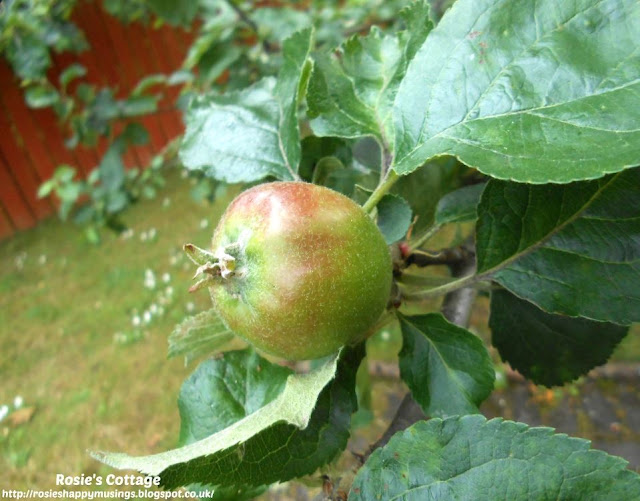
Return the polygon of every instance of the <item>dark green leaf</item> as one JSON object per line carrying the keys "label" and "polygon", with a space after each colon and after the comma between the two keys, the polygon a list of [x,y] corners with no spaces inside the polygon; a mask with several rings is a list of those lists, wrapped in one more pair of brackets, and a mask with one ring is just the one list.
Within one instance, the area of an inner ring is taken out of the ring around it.
{"label": "dark green leaf", "polygon": [[349,496],[349,500],[398,499],[409,501],[435,500],[494,501],[541,501],[564,500],[597,501],[626,501],[640,498],[640,475],[626,468],[627,461],[597,450],[591,450],[589,441],[554,433],[552,428],[529,428],[526,424],[496,419],[488,421],[483,416],[475,415],[422,421],[395,435],[385,447],[374,452],[356,476]]}
{"label": "dark green leaf", "polygon": [[171,25],[178,25],[189,26],[193,21],[198,11],[199,2],[195,1],[156,0],[148,0],[147,2],[151,10],[159,17]]}
{"label": "dark green leaf", "polygon": [[60,96],[57,90],[52,86],[35,85],[27,88],[25,92],[25,99],[28,106],[35,109],[49,107],[59,101]]}
{"label": "dark green leaf", "polygon": [[250,349],[228,352],[220,358],[207,360],[199,365],[192,375],[183,383],[178,400],[181,421],[179,445],[187,445],[203,439],[228,427],[260,409],[275,399],[284,389],[288,376],[292,374],[292,370],[269,362]]}
{"label": "dark green leaf", "polygon": [[459,187],[461,179],[460,174],[468,169],[452,157],[442,157],[432,160],[422,168],[400,178],[392,188],[393,192],[400,195],[408,201],[414,215],[417,219],[413,227],[413,236],[433,226],[437,203],[445,194]]}
{"label": "dark green leaf", "polygon": [[87,74],[87,69],[82,65],[78,63],[72,63],[63,70],[58,79],[61,86],[64,91],[70,82]]}
{"label": "dark green leaf", "polygon": [[127,125],[121,135],[121,136],[128,144],[135,145],[143,145],[149,143],[149,134],[146,128],[142,124],[135,122],[131,122],[127,124]]}
{"label": "dark green leaf", "polygon": [[407,384],[414,398],[420,405],[426,414],[431,416],[476,413],[481,402],[489,396],[493,388],[495,373],[488,352],[480,339],[465,329],[448,322],[441,314],[434,313],[420,316],[400,316],[403,342],[399,363],[402,378]]}
{"label": "dark green leaf", "polygon": [[265,406],[230,426],[202,440],[175,450],[146,457],[132,457],[125,454],[107,453],[91,453],[95,458],[116,468],[131,469],[154,475],[160,475],[162,485],[167,488],[194,483],[229,486],[260,486],[309,474],[328,462],[344,449],[348,439],[351,414],[356,410],[355,378],[364,350],[362,345],[356,348],[344,348],[338,358],[333,358],[321,367],[308,374],[290,375],[281,394]]}
{"label": "dark green leaf", "polygon": [[329,176],[336,171],[345,169],[345,167],[339,159],[332,156],[320,158],[313,171],[312,184],[326,185]]}
{"label": "dark green leaf", "polygon": [[329,157],[336,157],[344,166],[351,165],[352,161],[352,154],[350,146],[344,140],[337,138],[309,136],[302,140],[301,145],[301,157],[299,169],[299,174],[304,180],[311,181],[314,175],[315,167],[322,158]]}
{"label": "dark green leaf", "polygon": [[640,87],[640,54],[636,49],[640,33],[640,3],[635,0],[596,0],[516,2],[509,0],[459,0],[444,16],[410,63],[395,102],[396,153],[394,169],[402,175],[412,171],[434,156],[449,154],[493,177],[533,183],[560,182],[596,178],[640,163],[640,108],[637,104]]}
{"label": "dark green leaf", "polygon": [[321,54],[316,57],[307,98],[312,129],[320,136],[358,137],[370,135],[377,137],[383,144],[390,145],[393,141],[392,107],[395,95],[408,63],[425,39],[432,27],[426,2],[416,2],[402,13],[410,22],[410,29],[395,35],[386,35],[374,26],[366,37],[355,36],[340,47],[338,54],[330,53]]}
{"label": "dark green leaf", "polygon": [[480,201],[481,195],[485,187],[485,183],[460,188],[447,194],[440,199],[436,207],[435,220],[436,224],[441,225],[451,223],[470,221],[476,220],[477,216],[477,207]]}
{"label": "dark green leaf", "polygon": [[204,354],[210,354],[215,352],[232,339],[234,335],[224,324],[218,316],[213,308],[197,315],[189,317],[176,326],[168,339],[169,345],[168,354],[168,358],[184,355],[186,363]]}
{"label": "dark green leaf", "polygon": [[386,241],[389,245],[396,242],[405,236],[411,224],[412,216],[411,208],[405,199],[399,196],[391,194],[386,194],[377,205],[377,224]]}
{"label": "dark green leaf", "polygon": [[201,55],[198,64],[198,74],[200,79],[206,82],[211,82],[215,80],[230,66],[241,57],[242,51],[239,47],[231,42],[215,44]]}
{"label": "dark green leaf", "polygon": [[640,169],[636,168],[594,181],[572,183],[567,185],[534,186],[493,180],[488,183],[478,208],[477,241],[478,273],[491,277],[518,296],[533,302],[545,311],[626,325],[640,319]]}
{"label": "dark green leaf", "polygon": [[530,302],[520,299],[505,290],[492,291],[490,325],[492,332],[492,343],[499,351],[502,359],[535,383],[547,386],[561,385],[585,374],[595,367],[604,364],[618,344],[627,334],[628,328],[614,324],[549,314],[539,309]]}
{"label": "dark green leaf", "polygon": [[188,169],[204,170],[208,176],[231,183],[256,181],[272,174],[282,180],[292,180],[297,178],[297,170],[300,159],[300,143],[297,116],[297,91],[300,77],[310,48],[311,30],[305,30],[286,40],[283,47],[284,62],[276,84],[270,79],[263,79],[255,85],[241,91],[195,98],[186,115],[186,130],[180,153],[181,160]]}

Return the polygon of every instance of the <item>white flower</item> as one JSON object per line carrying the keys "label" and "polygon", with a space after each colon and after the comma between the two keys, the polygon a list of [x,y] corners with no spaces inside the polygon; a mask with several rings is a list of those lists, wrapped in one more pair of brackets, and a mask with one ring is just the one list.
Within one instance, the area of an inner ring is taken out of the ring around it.
{"label": "white flower", "polygon": [[9,407],[6,405],[2,405],[0,408],[0,421],[1,421],[8,415],[9,411]]}
{"label": "white flower", "polygon": [[157,304],[153,303],[152,305],[151,303],[149,310],[151,314],[156,314],[158,312],[158,308]]}
{"label": "white flower", "polygon": [[156,286],[156,278],[154,272],[150,269],[146,269],[145,272],[144,283],[144,287],[148,289],[154,289]]}
{"label": "white flower", "polygon": [[24,402],[23,397],[19,395],[15,397],[14,400],[13,405],[14,403],[14,408],[18,409],[21,408]]}
{"label": "white flower", "polygon": [[132,319],[132,325],[135,327],[139,326],[141,323],[141,319],[139,315],[134,315]]}
{"label": "white flower", "polygon": [[165,290],[167,296],[172,296],[174,292],[174,290],[172,286],[167,286]]}
{"label": "white flower", "polygon": [[143,314],[143,320],[145,324],[146,324],[150,323],[152,316],[150,312],[149,311],[145,311]]}
{"label": "white flower", "polygon": [[171,279],[171,278],[170,274],[165,272],[162,276],[162,281],[165,283],[169,283]]}
{"label": "white flower", "polygon": [[189,302],[186,304],[186,308],[188,312],[193,312],[195,309],[195,304],[193,302]]}
{"label": "white flower", "polygon": [[200,223],[200,228],[203,229],[207,228],[209,224],[209,221],[206,219],[202,219]]}
{"label": "white flower", "polygon": [[41,254],[38,259],[38,263],[41,265],[45,265],[47,261],[47,257],[45,254]]}
{"label": "white flower", "polygon": [[157,231],[156,228],[151,228],[148,232],[148,236],[149,240],[153,240],[156,236],[157,235]]}

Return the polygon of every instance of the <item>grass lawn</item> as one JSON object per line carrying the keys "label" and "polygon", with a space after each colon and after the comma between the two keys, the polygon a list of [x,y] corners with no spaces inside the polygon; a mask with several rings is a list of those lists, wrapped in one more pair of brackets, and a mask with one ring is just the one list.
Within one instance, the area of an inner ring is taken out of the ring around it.
{"label": "grass lawn", "polygon": [[179,422],[176,400],[181,383],[196,365],[185,367],[183,359],[167,360],[167,337],[174,325],[190,313],[206,309],[209,303],[207,292],[187,293],[195,267],[182,254],[181,245],[189,241],[206,248],[216,223],[230,198],[214,204],[197,204],[189,197],[190,183],[171,171],[168,186],[155,200],[140,202],[124,215],[133,232],[127,239],[104,230],[102,244],[96,247],[86,242],[79,228],[51,218],[32,230],[18,234],[0,244],[0,402],[13,409],[16,397],[23,399],[22,411],[0,422],[0,485],[16,489],[54,487],[56,473],[74,475],[112,472],[87,456],[87,449],[118,450],[144,454],[174,447],[178,438]]}

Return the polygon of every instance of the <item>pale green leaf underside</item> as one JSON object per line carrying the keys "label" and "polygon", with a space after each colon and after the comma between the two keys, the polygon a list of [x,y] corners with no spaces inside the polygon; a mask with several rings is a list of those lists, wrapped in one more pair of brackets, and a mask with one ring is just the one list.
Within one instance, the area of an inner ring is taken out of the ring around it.
{"label": "pale green leaf underside", "polygon": [[282,422],[290,424],[302,429],[307,426],[318,397],[322,391],[335,375],[338,357],[336,356],[312,373],[306,374],[296,374],[289,376],[283,392],[274,400],[255,412],[216,433],[194,443],[170,451],[143,457],[135,457],[122,453],[90,452],[94,458],[115,468],[135,470],[148,475],[159,475],[169,467],[201,457],[218,453],[248,440],[262,430],[265,430],[276,423]]}
{"label": "pale green leaf underside", "polygon": [[238,92],[198,97],[192,102],[186,114],[186,129],[179,156],[187,169],[202,170],[209,176],[229,183],[250,182],[273,176],[281,180],[295,180],[300,159],[300,142],[296,111],[299,84],[310,48],[311,40],[311,30],[307,29],[293,35],[283,43],[283,63],[276,83],[273,78],[265,78],[254,85]]}
{"label": "pale green leaf underside", "polygon": [[403,347],[399,355],[399,362],[402,379],[406,382],[414,398],[427,415],[438,416],[473,413],[478,412],[478,406],[492,392],[495,375],[492,363],[487,351],[481,340],[470,332],[449,322],[439,313],[417,316],[400,316],[401,327],[403,336]]}
{"label": "pale green leaf underside", "polygon": [[640,167],[595,180],[554,186],[535,186],[491,180],[485,189],[479,207],[476,239],[479,274],[490,276],[519,297],[529,300],[547,312],[627,325],[640,320]]}
{"label": "pale green leaf underside", "polygon": [[186,363],[203,354],[210,354],[219,349],[232,339],[235,335],[224,324],[213,308],[208,310],[187,318],[175,327],[168,339],[169,345],[168,354],[168,358],[184,355]]}
{"label": "pale green leaf underside", "polygon": [[637,42],[640,38],[640,3],[634,0],[517,1],[507,0],[458,0],[428,37],[410,64],[395,101],[396,152],[394,170],[403,175],[413,171],[430,158],[444,154],[457,156],[465,163],[493,177],[531,183],[561,182],[596,178],[640,163],[640,55]]}
{"label": "pale green leaf underside", "polygon": [[415,501],[431,500],[446,501],[460,500],[471,501],[551,501],[562,500],[599,501],[605,499],[611,501],[626,501],[640,498],[640,475],[625,468],[627,461],[590,448],[588,441],[554,433],[552,428],[529,428],[526,424],[495,419],[489,421],[479,415],[422,421],[395,435],[385,447],[374,452],[356,476],[349,496],[350,500],[369,500],[373,499]]}

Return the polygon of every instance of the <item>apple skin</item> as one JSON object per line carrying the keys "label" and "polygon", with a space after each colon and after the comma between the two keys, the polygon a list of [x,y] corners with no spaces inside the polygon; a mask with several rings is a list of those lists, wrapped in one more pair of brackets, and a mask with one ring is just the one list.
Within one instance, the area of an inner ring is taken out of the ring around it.
{"label": "apple skin", "polygon": [[363,340],[384,311],[389,299],[392,280],[392,267],[390,253],[382,235],[370,217],[352,200],[325,187],[301,182],[275,182],[256,186],[240,194],[228,207],[215,230],[212,242],[213,252],[233,257],[233,266],[225,278],[219,277],[209,289],[216,310],[228,327],[235,333],[262,351],[289,360],[315,359],[334,353],[342,346]]}

